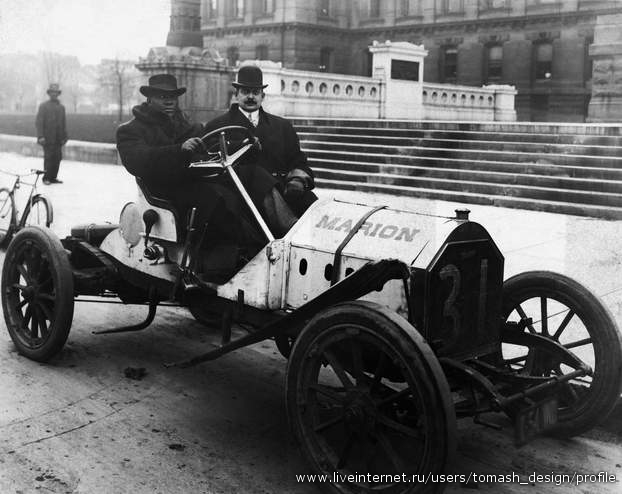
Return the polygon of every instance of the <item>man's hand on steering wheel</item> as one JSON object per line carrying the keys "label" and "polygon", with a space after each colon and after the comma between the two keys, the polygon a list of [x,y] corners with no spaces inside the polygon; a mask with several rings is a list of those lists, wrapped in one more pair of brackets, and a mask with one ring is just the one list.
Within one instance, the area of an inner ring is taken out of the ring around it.
{"label": "man's hand on steering wheel", "polygon": [[181,146],[182,151],[193,152],[197,152],[204,151],[205,147],[204,143],[202,139],[198,137],[193,137],[183,142]]}

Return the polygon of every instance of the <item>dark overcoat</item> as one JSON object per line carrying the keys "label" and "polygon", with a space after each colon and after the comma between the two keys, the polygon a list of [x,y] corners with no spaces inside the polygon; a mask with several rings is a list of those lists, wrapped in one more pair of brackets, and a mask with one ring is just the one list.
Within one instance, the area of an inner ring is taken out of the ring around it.
{"label": "dark overcoat", "polygon": [[[256,128],[241,112],[237,103],[232,105],[226,113],[206,123],[204,132],[207,133],[221,127],[235,125],[244,127],[250,130],[252,134],[259,138],[262,147],[249,151],[242,160],[239,168],[239,172],[244,183],[250,188],[253,199],[257,196],[264,196],[276,183],[283,194],[286,182],[293,177],[302,178],[305,184],[306,191],[303,196],[292,201],[288,200],[290,206],[299,217],[317,197],[311,191],[314,187],[314,174],[308,165],[306,155],[300,148],[299,139],[291,123],[284,118],[271,114],[260,108],[259,113],[259,122]],[[268,177],[253,171],[256,166],[267,171]],[[272,176],[273,180],[268,179]]]}
{"label": "dark overcoat", "polygon": [[37,138],[45,137],[46,146],[61,146],[66,142],[67,138],[65,107],[57,100],[48,100],[39,106],[36,118],[36,124]]}
{"label": "dark overcoat", "polygon": [[313,173],[307,163],[306,155],[301,150],[298,136],[290,122],[284,118],[269,113],[260,108],[259,124],[256,128],[241,112],[237,104],[233,104],[226,113],[208,122],[205,126],[206,133],[223,126],[238,125],[250,129],[253,134],[258,137],[261,143],[261,150],[256,149],[248,153],[245,160],[260,165],[269,172],[284,177],[296,168],[302,170],[312,178]]}
{"label": "dark overcoat", "polygon": [[132,111],[134,118],[118,127],[116,136],[117,148],[123,164],[132,175],[142,178],[153,192],[163,197],[175,196],[184,183],[191,179],[187,167],[192,157],[192,153],[181,150],[181,144],[190,137],[201,136],[201,124],[191,124],[179,113],[172,119],[164,113],[154,109],[146,103],[134,107]]}

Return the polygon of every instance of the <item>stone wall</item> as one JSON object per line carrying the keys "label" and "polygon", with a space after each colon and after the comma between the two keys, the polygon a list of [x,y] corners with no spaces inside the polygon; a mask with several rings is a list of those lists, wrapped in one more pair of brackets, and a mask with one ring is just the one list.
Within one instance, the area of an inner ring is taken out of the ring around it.
{"label": "stone wall", "polygon": [[590,48],[590,55],[593,60],[592,97],[589,106],[588,120],[592,122],[620,122],[622,117],[622,15],[613,15],[599,16],[595,30],[594,44]]}

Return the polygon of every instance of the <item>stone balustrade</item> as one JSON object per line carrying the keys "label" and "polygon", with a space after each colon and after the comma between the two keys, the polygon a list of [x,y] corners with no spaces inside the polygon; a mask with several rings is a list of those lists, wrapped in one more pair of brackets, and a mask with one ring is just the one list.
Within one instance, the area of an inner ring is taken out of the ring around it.
{"label": "stone balustrade", "polygon": [[423,118],[430,120],[457,120],[480,121],[515,121],[517,116],[514,107],[514,98],[516,91],[513,86],[501,85],[491,85],[478,87],[444,84],[424,83],[422,92],[423,112]]}
{"label": "stone balustrade", "polygon": [[280,115],[314,117],[342,117],[375,118],[381,117],[382,103],[382,85],[381,81],[367,77],[358,77],[338,74],[284,69],[277,63],[262,61],[254,61],[257,65],[261,66],[264,76],[264,83],[268,85],[264,105],[267,111]]}

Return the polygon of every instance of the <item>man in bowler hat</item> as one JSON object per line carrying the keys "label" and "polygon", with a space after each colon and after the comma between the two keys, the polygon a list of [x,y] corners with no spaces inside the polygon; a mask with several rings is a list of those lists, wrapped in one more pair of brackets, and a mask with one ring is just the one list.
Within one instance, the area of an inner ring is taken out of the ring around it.
{"label": "man in bowler hat", "polygon": [[39,145],[43,146],[44,154],[44,172],[43,183],[47,185],[54,183],[62,183],[57,177],[62,156],[62,147],[67,141],[67,136],[65,110],[64,106],[60,103],[59,98],[61,91],[58,84],[52,83],[46,91],[50,99],[39,106],[36,121],[37,141]]}
{"label": "man in bowler hat", "polygon": [[118,127],[116,136],[117,148],[123,164],[132,175],[140,177],[151,194],[171,201],[182,212],[187,212],[193,207],[197,208],[196,225],[201,232],[207,223],[209,234],[205,237],[220,242],[249,246],[251,250],[258,250],[265,242],[259,229],[255,228],[236,192],[226,185],[213,180],[206,181],[196,174],[196,170],[187,168],[194,155],[203,150],[203,142],[199,136],[203,135],[202,125],[190,123],[178,107],[178,99],[187,89],[183,87],[178,87],[176,78],[169,74],[158,74],[149,78],[148,85],[140,86],[140,91],[148,100],[132,109],[133,119]]}
{"label": "man in bowler hat", "polygon": [[264,196],[271,188],[276,186],[283,196],[289,206],[297,216],[301,216],[304,212],[318,197],[311,191],[314,187],[314,175],[307,163],[306,155],[301,151],[298,137],[292,125],[286,119],[266,112],[262,107],[267,85],[263,83],[263,73],[257,65],[245,65],[239,69],[234,86],[237,103],[232,104],[228,112],[212,120],[206,124],[205,132],[210,131],[223,126],[234,125],[245,126],[259,139],[261,145],[246,155],[245,162],[255,164],[268,172],[268,177],[244,177],[245,173],[252,173],[252,169],[240,165],[239,172],[244,182],[253,183],[259,195]]}

